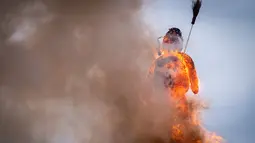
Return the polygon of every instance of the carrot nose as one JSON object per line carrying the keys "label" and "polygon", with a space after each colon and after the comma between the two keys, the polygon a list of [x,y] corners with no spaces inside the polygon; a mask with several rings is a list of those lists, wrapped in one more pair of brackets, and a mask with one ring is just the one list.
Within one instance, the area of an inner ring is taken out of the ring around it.
{"label": "carrot nose", "polygon": [[170,44],[174,42],[175,41],[167,37],[164,37],[163,42],[166,43]]}
{"label": "carrot nose", "polygon": [[163,42],[166,43],[171,43],[170,39],[168,37],[164,37]]}

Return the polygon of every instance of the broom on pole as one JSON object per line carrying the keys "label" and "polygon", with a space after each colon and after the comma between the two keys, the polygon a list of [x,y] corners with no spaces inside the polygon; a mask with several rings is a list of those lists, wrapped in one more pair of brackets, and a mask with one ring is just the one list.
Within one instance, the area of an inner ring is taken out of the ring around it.
{"label": "broom on pole", "polygon": [[202,0],[194,0],[192,4],[193,16],[192,20],[191,25],[190,31],[188,36],[184,50],[184,54],[186,52],[188,44],[191,34],[193,27],[196,21],[196,19],[200,10],[202,2]]}

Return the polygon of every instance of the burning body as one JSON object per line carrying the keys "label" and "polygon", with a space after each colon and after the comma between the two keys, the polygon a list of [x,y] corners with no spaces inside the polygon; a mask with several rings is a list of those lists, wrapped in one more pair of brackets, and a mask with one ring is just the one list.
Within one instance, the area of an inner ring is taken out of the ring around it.
{"label": "burning body", "polygon": [[199,92],[198,79],[194,63],[191,57],[185,53],[181,52],[182,48],[182,36],[180,30],[177,28],[171,28],[166,34],[164,37],[163,44],[163,49],[158,52],[159,56],[155,61],[152,66],[149,73],[153,73],[154,77],[158,79],[161,79],[164,84],[165,87],[172,93],[174,93],[170,95],[177,98],[179,98],[177,97],[184,96],[187,91],[188,91],[190,87],[192,91],[195,95]]}
{"label": "burning body", "polygon": [[198,79],[194,63],[191,57],[185,53],[181,52],[182,48],[182,36],[181,31],[177,28],[171,28],[164,37],[163,42],[163,49],[158,52],[159,57],[155,61],[152,66],[150,72],[153,73],[154,79],[160,83],[162,83],[168,91],[170,96],[173,100],[177,102],[176,106],[182,113],[187,115],[188,109],[187,101],[185,95],[191,87],[191,89],[194,94],[197,94],[199,90]]}
{"label": "burning body", "polygon": [[[186,96],[186,94],[190,88],[194,94],[197,94],[199,90],[198,79],[194,63],[191,57],[185,53],[181,52],[182,48],[182,44],[183,40],[181,31],[177,28],[171,28],[164,37],[163,42],[163,48],[158,53],[159,57],[155,60],[150,70],[150,73],[153,74],[154,80],[157,83],[161,84],[167,90],[169,95],[170,95],[171,101],[174,101],[174,106],[176,107],[177,111],[174,117],[177,122],[172,126],[171,133],[172,131],[171,139],[178,142],[182,143],[184,138],[183,136],[184,130],[186,130],[183,123],[187,121],[188,123],[196,126],[196,119],[193,115],[189,109],[189,105]],[[196,139],[199,140],[201,139]]]}

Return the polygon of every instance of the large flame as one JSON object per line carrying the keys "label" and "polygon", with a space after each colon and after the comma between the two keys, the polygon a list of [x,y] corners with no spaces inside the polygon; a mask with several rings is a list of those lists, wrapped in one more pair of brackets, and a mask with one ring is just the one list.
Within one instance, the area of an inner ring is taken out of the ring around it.
{"label": "large flame", "polygon": [[191,57],[182,52],[161,50],[162,55],[156,58],[153,65],[150,69],[149,73],[153,73],[155,68],[155,61],[160,58],[174,57],[176,58],[172,58],[173,62],[166,63],[163,68],[167,68],[170,72],[172,77],[166,79],[165,81],[166,89],[168,90],[170,101],[175,101],[173,102],[175,109],[176,109],[174,113],[173,118],[174,123],[170,126],[171,138],[171,142],[186,143],[219,143],[223,142],[223,138],[217,135],[213,131],[212,133],[203,128],[199,116],[199,111],[203,103],[188,98],[186,95],[190,87],[194,94],[197,94],[199,90],[199,79],[196,72],[194,63]]}

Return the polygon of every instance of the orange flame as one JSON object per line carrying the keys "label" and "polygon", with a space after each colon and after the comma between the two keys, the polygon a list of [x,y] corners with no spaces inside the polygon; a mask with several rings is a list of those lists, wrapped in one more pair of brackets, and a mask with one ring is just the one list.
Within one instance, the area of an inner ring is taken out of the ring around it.
{"label": "orange flame", "polygon": [[[176,117],[179,120],[188,120],[188,127],[196,127],[202,129],[200,121],[198,115],[197,109],[194,109],[187,100],[186,95],[190,87],[194,94],[197,94],[199,91],[199,80],[196,71],[194,63],[191,57],[184,53],[176,51],[169,52],[163,49],[162,54],[159,58],[163,59],[167,57],[172,56],[177,58],[177,60],[171,61],[163,66],[173,72],[175,76],[166,81],[167,87],[168,92],[169,90],[169,97],[175,102],[175,106],[177,110]],[[183,143],[185,139],[185,134],[184,133],[187,129],[187,125],[184,124],[184,122],[178,122],[172,125],[171,130],[171,138],[174,142]],[[222,141],[222,138],[214,133],[210,134],[205,132],[203,140],[202,137],[195,140],[194,143],[219,143]],[[153,73],[155,66],[155,62],[150,69],[149,73]],[[189,141],[189,142],[193,143],[193,142]]]}

